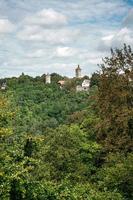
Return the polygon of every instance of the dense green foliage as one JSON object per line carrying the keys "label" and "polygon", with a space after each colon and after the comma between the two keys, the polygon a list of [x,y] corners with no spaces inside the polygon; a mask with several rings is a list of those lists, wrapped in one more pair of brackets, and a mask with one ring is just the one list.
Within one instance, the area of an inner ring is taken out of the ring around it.
{"label": "dense green foliage", "polygon": [[[1,149],[0,160],[0,200],[7,200],[82,200],[86,199],[91,200],[129,200],[133,198],[133,158],[132,149],[133,119],[133,98],[132,94],[133,86],[133,54],[129,47],[124,46],[124,49],[112,51],[111,58],[106,58],[100,72],[92,75],[91,82],[91,87],[89,92],[74,92],[75,85],[83,80],[68,79],[57,74],[52,74],[52,84],[44,84],[45,75],[39,77],[33,78],[23,74],[18,78],[12,78],[6,79],[8,87],[6,91],[0,91],[0,145]],[[67,83],[63,90],[58,86],[58,81],[65,78]]]}

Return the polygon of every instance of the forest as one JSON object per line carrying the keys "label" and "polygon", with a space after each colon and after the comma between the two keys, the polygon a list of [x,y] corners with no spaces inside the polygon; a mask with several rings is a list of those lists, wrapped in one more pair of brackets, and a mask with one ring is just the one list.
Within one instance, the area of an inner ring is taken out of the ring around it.
{"label": "forest", "polygon": [[76,84],[82,81],[75,78],[69,80],[64,89],[60,89],[58,81],[67,78],[55,73],[52,74],[52,84],[45,84],[45,74],[34,78],[24,74],[18,77],[6,78],[6,80],[0,78],[0,83],[6,81],[7,85],[6,90],[0,92],[0,147],[1,151],[0,156],[0,199],[3,200],[104,200],[129,200],[133,199],[133,53],[130,46],[125,45],[121,48],[117,49],[111,49],[110,56],[103,59],[103,64],[99,65],[99,70],[91,75],[90,82],[90,88],[88,92],[82,91],[77,93],[74,89]]}

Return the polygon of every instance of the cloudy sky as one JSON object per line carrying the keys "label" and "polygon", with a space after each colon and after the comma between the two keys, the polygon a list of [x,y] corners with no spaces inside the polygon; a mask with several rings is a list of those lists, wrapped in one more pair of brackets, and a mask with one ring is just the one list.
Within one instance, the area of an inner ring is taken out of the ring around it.
{"label": "cloudy sky", "polygon": [[80,64],[84,74],[88,74],[89,75],[98,69],[97,64],[101,62],[101,58],[109,54],[110,47],[120,47],[124,42],[133,46],[133,0],[0,0],[0,77],[17,76],[23,72],[30,75],[35,76],[50,72],[50,73],[55,72],[59,73],[63,75],[71,76],[75,75],[73,71],[78,64]]}

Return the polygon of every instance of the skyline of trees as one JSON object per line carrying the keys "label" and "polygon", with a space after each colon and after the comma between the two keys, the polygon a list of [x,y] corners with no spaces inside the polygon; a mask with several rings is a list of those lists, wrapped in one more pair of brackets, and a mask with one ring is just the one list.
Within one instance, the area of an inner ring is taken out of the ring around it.
{"label": "skyline of trees", "polygon": [[133,53],[130,47],[125,45],[122,49],[111,50],[111,56],[104,59],[99,72],[97,72],[92,76],[91,83],[91,87],[88,93],[84,92],[76,92],[71,89],[73,84],[61,91],[57,83],[60,76],[54,73],[54,80],[52,84],[44,84],[43,77],[33,78],[24,75],[18,78],[12,78],[8,79],[8,89],[4,92],[0,92],[0,146],[1,150],[0,159],[0,200],[87,200],[131,200],[133,197],[133,98]]}

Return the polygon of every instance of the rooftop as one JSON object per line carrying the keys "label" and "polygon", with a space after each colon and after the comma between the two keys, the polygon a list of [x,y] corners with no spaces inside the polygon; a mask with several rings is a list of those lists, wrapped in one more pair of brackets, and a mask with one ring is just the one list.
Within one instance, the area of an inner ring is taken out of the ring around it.
{"label": "rooftop", "polygon": [[77,70],[81,70],[80,66],[78,65],[79,66],[75,69]]}

